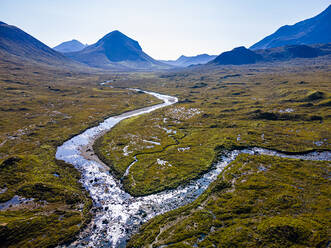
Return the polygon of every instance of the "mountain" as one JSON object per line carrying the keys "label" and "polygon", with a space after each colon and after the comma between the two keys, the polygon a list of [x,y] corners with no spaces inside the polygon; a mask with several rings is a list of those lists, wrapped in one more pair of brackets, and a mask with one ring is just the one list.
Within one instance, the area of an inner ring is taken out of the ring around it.
{"label": "mountain", "polygon": [[283,46],[286,45],[294,45],[326,43],[331,43],[331,4],[327,9],[318,15],[314,17],[297,23],[293,25],[287,25],[280,28],[274,33],[268,36],[249,48],[255,50],[258,49],[264,49]]}
{"label": "mountain", "polygon": [[143,51],[138,42],[128,37],[122,33],[116,30],[106,35],[97,42],[87,47],[82,50],[77,52],[67,53],[64,55],[79,62],[89,65],[89,66],[107,69],[165,69],[170,67],[170,66],[155,60],[149,56],[145,53]]}
{"label": "mountain", "polygon": [[74,40],[64,42],[54,47],[53,49],[57,51],[62,53],[75,52],[79,51],[84,49],[87,45],[82,44],[82,43],[77,40],[73,39]]}
{"label": "mountain", "polygon": [[208,63],[214,64],[223,65],[229,65],[229,64],[233,65],[252,64],[263,60],[262,56],[244,47],[239,47],[237,48],[236,48],[231,51],[225,52],[216,57],[215,59]]}
{"label": "mountain", "polygon": [[251,50],[244,47],[240,47],[236,48],[231,51],[225,52],[221,54],[213,60],[207,63],[213,65],[235,65],[252,64],[260,62],[266,62],[285,61],[293,59],[302,58],[315,58],[320,56],[329,55],[331,54],[331,42],[326,44],[304,45],[290,45],[286,46],[267,49]]}
{"label": "mountain", "polygon": [[261,55],[263,57],[263,61],[283,61],[298,58],[314,58],[316,57],[325,55],[330,54],[330,50],[328,50],[331,44],[330,42],[330,44],[320,45],[311,46],[305,45],[290,45],[286,46],[267,49],[255,50],[254,52],[257,54]]}
{"label": "mountain", "polygon": [[16,63],[34,63],[51,65],[58,66],[78,66],[80,65],[71,60],[64,56],[60,53],[50,48],[49,47],[33,37],[15,26],[9,25],[3,22],[0,22],[0,56],[1,60],[5,60],[9,62]]}
{"label": "mountain", "polygon": [[192,56],[190,57],[182,55],[176,60],[161,60],[161,62],[171,65],[181,67],[186,67],[191,65],[204,64],[209,62],[217,57],[216,55],[200,54],[201,55]]}

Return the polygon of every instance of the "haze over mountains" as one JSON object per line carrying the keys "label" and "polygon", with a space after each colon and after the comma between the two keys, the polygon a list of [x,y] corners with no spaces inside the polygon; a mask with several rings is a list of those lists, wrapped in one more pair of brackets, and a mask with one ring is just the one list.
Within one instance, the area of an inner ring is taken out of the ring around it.
{"label": "haze over mountains", "polygon": [[217,57],[217,55],[199,54],[201,55],[191,56],[183,56],[185,55],[180,56],[177,60],[161,60],[161,62],[171,65],[181,67],[186,67],[191,65],[204,64],[209,62]]}
{"label": "haze over mountains", "polygon": [[82,43],[75,39],[72,39],[74,40],[64,42],[54,47],[53,49],[57,51],[62,53],[75,52],[79,51],[84,49],[87,45],[82,44]]}
{"label": "haze over mountains", "polygon": [[144,52],[143,51],[138,42],[128,37],[119,31],[116,30],[107,34],[96,43],[86,47],[81,51],[64,54],[74,60],[75,60],[93,67],[96,67],[106,69],[111,69],[118,68],[123,69],[127,68],[134,69],[166,69],[170,67],[170,66],[156,60],[155,60]]}
{"label": "haze over mountains", "polygon": [[266,37],[260,41],[250,47],[250,49],[256,50],[257,49],[264,49],[283,46],[288,45],[315,44],[322,43],[327,43],[331,42],[331,4],[327,9],[318,15],[314,17],[297,23],[291,26],[287,25],[280,28],[274,33]]}

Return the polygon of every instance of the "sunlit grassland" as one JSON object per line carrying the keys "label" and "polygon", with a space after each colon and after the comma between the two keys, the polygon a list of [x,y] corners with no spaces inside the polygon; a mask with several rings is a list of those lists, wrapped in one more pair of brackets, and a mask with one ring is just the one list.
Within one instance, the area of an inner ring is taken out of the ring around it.
{"label": "sunlit grassland", "polygon": [[99,155],[113,170],[118,177],[122,177],[128,166],[137,158],[137,162],[132,165],[129,175],[124,178],[124,186],[132,195],[143,195],[175,187],[197,177],[209,169],[222,149],[232,149],[238,147],[258,146],[288,152],[302,152],[318,149],[330,149],[330,143],[330,66],[316,61],[317,65],[293,64],[286,64],[246,67],[224,67],[159,74],[153,78],[142,75],[136,76],[136,80],[121,81],[121,86],[137,86],[177,96],[181,100],[178,104],[122,122],[96,143],[95,149]]}
{"label": "sunlit grassland", "polygon": [[330,185],[328,181],[330,166],[328,162],[305,161],[292,159],[277,158],[270,156],[259,156],[240,154],[237,158],[197,200],[188,205],[154,218],[142,226],[140,232],[132,237],[128,247],[158,247],[162,245],[169,247],[324,247],[328,243],[330,220]]}
{"label": "sunlit grassland", "polygon": [[145,106],[158,103],[157,99],[146,94],[140,94],[126,90],[99,86],[99,83],[107,79],[116,79],[116,75],[108,76],[100,74],[94,75],[89,74],[47,70],[43,71],[33,67],[23,68],[19,67],[6,69],[2,66],[0,73],[0,187],[3,192],[0,195],[0,202],[5,202],[17,195],[22,197],[35,199],[34,204],[23,204],[0,211],[0,234],[1,246],[18,247],[50,247],[71,240],[78,231],[89,221],[92,202],[79,182],[80,176],[79,172],[71,166],[55,159],[56,148],[69,138],[98,123],[108,116],[114,115]]}

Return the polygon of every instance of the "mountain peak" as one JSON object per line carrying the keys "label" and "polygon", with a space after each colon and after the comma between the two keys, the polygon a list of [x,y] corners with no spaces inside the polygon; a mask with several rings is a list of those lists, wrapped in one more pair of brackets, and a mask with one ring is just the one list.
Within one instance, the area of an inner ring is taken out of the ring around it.
{"label": "mountain peak", "polygon": [[140,60],[141,58],[142,49],[137,41],[130,38],[119,31],[115,30],[107,34],[103,37],[95,44],[93,46],[103,50],[105,54],[109,60],[114,62],[127,61],[133,61]]}
{"label": "mountain peak", "polygon": [[83,44],[77,40],[75,39],[70,40],[72,41],[67,41],[60,44],[54,47],[53,49],[59,52],[63,53],[76,52],[82,50],[87,46]]}
{"label": "mountain peak", "polygon": [[243,46],[235,48],[233,50],[226,52],[225,52],[221,54],[212,61],[210,63],[214,64],[225,65],[234,65],[251,64],[255,63],[262,59],[262,56],[248,49]]}
{"label": "mountain peak", "polygon": [[107,38],[114,37],[118,36],[117,37],[123,36],[121,37],[127,37],[127,36],[123,34],[123,33],[118,30],[113,30],[115,31],[110,32],[103,37],[102,39]]}
{"label": "mountain peak", "polygon": [[138,42],[130,38],[118,30],[114,30],[104,36],[95,43],[78,52],[72,53],[67,54],[67,56],[73,59],[91,66],[105,68],[113,68],[117,67],[137,69],[160,68],[169,67],[157,61],[152,58],[145,53],[143,51]]}

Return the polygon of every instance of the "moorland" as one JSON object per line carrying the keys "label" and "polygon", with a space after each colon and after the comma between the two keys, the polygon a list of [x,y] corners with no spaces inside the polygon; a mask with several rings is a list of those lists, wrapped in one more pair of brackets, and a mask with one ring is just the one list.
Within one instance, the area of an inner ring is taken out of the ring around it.
{"label": "moorland", "polygon": [[[229,67],[217,67],[200,70],[155,74],[153,78],[142,74],[133,81],[111,84],[120,87],[138,87],[177,96],[179,100],[179,104],[144,115],[125,120],[95,143],[94,149],[102,160],[110,166],[115,176],[122,178],[125,189],[133,195],[140,196],[173,188],[186,183],[209,170],[224,151],[257,146],[276,150],[291,154],[305,153],[309,151],[330,149],[330,67],[325,59],[312,60],[296,60],[291,62],[268,65]],[[133,236],[128,247],[158,247],[164,245],[168,247],[293,247],[322,247],[328,243],[330,192],[329,178],[330,166],[329,162],[315,162],[266,156],[241,155],[232,163],[225,170],[203,195],[191,204],[157,217],[143,225],[139,233]],[[127,167],[135,160],[128,174],[124,176]]]}
{"label": "moorland", "polygon": [[[118,178],[114,184],[101,186],[95,177],[90,183],[91,187],[117,187],[122,190],[120,196],[135,207],[135,197],[149,195],[183,186],[214,168],[216,164],[227,151],[255,147],[267,148],[287,154],[304,154],[314,151],[328,151],[325,161],[314,161],[257,154],[241,154],[223,170],[214,182],[198,198],[186,205],[157,216],[145,223],[139,222],[140,227],[129,240],[122,241],[129,247],[326,247],[330,244],[330,219],[331,194],[330,184],[331,70],[330,27],[331,6],[317,16],[291,26],[284,26],[249,49],[240,47],[216,56],[181,57],[175,61],[157,61],[144,52],[138,42],[117,31],[110,32],[94,44],[86,46],[75,40],[59,47],[66,48],[63,54],[52,49],[17,27],[0,21],[0,247],[49,247],[64,246],[78,239],[82,231],[93,233],[93,218],[99,213],[112,211],[108,206],[96,205],[90,188],[82,186],[82,175],[76,167],[55,158],[57,148],[76,135],[112,116],[143,107],[157,104],[161,101],[149,94],[127,88],[136,88],[178,97],[179,101],[172,105],[148,113],[123,120],[95,142],[89,152],[98,156],[110,170],[106,176]],[[112,230],[108,220],[99,218],[105,232]],[[100,239],[107,246],[116,246],[112,241]],[[113,219],[122,218],[121,213],[114,211]],[[148,214],[135,208],[131,213]]]}
{"label": "moorland", "polygon": [[0,201],[5,203],[18,196],[17,200],[1,206],[0,217],[0,233],[1,247],[49,247],[71,240],[84,226],[91,218],[92,201],[79,182],[80,174],[74,167],[61,161],[55,160],[55,153],[58,146],[71,137],[96,124],[111,115],[116,115],[134,109],[158,103],[159,101],[148,95],[121,89],[115,89],[100,86],[100,82],[117,79],[116,75],[85,74],[81,72],[71,72],[52,68],[31,66],[20,67],[7,64],[1,67],[0,76],[0,93],[1,97],[0,110],[0,186],[1,190]]}

